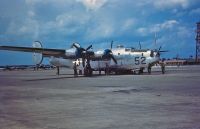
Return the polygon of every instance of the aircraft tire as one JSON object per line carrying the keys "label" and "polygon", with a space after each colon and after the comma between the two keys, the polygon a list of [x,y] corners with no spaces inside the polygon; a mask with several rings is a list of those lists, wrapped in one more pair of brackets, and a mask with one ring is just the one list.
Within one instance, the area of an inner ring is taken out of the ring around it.
{"label": "aircraft tire", "polygon": [[148,73],[151,74],[151,66],[148,66]]}
{"label": "aircraft tire", "polygon": [[161,66],[162,74],[165,74],[165,66],[163,65]]}
{"label": "aircraft tire", "polygon": [[115,75],[119,75],[120,73],[120,72],[116,70],[115,73]]}
{"label": "aircraft tire", "polygon": [[57,66],[57,73],[55,74],[60,75],[60,68],[61,67]]}
{"label": "aircraft tire", "polygon": [[79,75],[82,75],[82,70],[79,70]]}
{"label": "aircraft tire", "polygon": [[85,67],[84,69],[84,75],[87,76],[88,76],[88,71]]}
{"label": "aircraft tire", "polygon": [[144,68],[140,68],[139,73],[139,74],[143,74]]}
{"label": "aircraft tire", "polygon": [[89,75],[90,76],[92,76],[93,72],[92,69],[88,69]]}
{"label": "aircraft tire", "polygon": [[84,71],[84,75],[87,76],[92,76],[93,71],[92,70],[91,68],[85,68]]}

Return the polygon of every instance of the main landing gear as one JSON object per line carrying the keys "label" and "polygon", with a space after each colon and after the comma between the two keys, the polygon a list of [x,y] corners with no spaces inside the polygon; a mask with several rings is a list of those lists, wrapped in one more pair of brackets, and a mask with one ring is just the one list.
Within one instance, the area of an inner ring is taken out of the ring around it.
{"label": "main landing gear", "polygon": [[55,74],[60,75],[60,67],[58,66],[56,66],[57,72],[57,73]]}
{"label": "main landing gear", "polygon": [[91,69],[90,60],[88,56],[86,59],[86,66],[84,68],[84,75],[87,76],[92,76],[93,72],[92,67]]}
{"label": "main landing gear", "polygon": [[88,63],[84,69],[84,75],[87,76],[92,76],[92,72],[93,72],[91,67]]}

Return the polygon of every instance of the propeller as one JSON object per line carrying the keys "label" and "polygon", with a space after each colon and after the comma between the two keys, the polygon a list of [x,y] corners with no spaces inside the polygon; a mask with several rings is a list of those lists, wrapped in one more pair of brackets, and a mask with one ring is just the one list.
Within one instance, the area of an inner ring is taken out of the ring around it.
{"label": "propeller", "polygon": [[93,51],[89,51],[92,47],[92,45],[88,46],[86,49],[82,47],[81,47],[79,43],[74,43],[73,42],[72,47],[75,47],[76,48],[76,52],[75,53],[77,57],[78,58],[82,58],[82,64],[84,68],[85,66],[85,62],[86,58],[88,63],[90,59],[89,59],[91,55],[94,55],[94,52]]}
{"label": "propeller", "polygon": [[112,39],[111,43],[110,56],[110,57],[115,63],[116,65],[117,63],[117,61],[114,57],[112,52],[113,44],[114,41]]}
{"label": "propeller", "polygon": [[156,49],[155,48],[154,52],[157,52],[157,56],[161,56],[159,55],[163,52],[169,52],[165,50],[161,50],[162,48],[162,46],[160,46],[158,50]]}
{"label": "propeller", "polygon": [[88,46],[89,47],[85,50],[87,51],[92,48],[92,45]]}
{"label": "propeller", "polygon": [[116,63],[114,64],[117,64],[117,60],[115,59],[113,55],[111,55],[111,59]]}
{"label": "propeller", "polygon": [[109,59],[108,58],[113,60],[115,63],[116,64],[117,64],[117,60],[115,59],[111,50],[109,49],[105,49],[103,54],[103,58]]}

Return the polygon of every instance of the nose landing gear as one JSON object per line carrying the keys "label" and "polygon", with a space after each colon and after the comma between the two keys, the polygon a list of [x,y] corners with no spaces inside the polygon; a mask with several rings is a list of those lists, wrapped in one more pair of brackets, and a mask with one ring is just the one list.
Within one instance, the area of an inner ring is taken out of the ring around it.
{"label": "nose landing gear", "polygon": [[151,74],[151,69],[152,65],[149,64],[148,68],[147,69],[148,73]]}
{"label": "nose landing gear", "polygon": [[[162,74],[165,74],[165,65],[163,62],[159,63],[159,66],[160,64]],[[151,74],[151,70],[153,65],[149,64],[149,66],[147,68],[148,73]]]}
{"label": "nose landing gear", "polygon": [[160,63],[162,74],[165,74],[165,64],[164,63]]}

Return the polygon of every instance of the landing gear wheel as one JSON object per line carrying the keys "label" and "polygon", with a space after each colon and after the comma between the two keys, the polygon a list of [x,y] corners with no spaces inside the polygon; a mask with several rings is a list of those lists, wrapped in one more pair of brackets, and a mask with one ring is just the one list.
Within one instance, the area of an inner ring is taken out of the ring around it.
{"label": "landing gear wheel", "polygon": [[151,66],[148,66],[148,73],[151,74]]}
{"label": "landing gear wheel", "polygon": [[57,73],[55,74],[60,75],[60,68],[61,67],[57,66]]}
{"label": "landing gear wheel", "polygon": [[88,75],[88,71],[87,68],[84,68],[84,75],[87,76]]}
{"label": "landing gear wheel", "polygon": [[139,74],[143,74],[144,68],[140,68],[139,73]]}
{"label": "landing gear wheel", "polygon": [[89,76],[92,76],[93,72],[91,68],[89,70]]}
{"label": "landing gear wheel", "polygon": [[115,73],[115,75],[119,75],[120,73],[120,72],[116,70]]}
{"label": "landing gear wheel", "polygon": [[79,70],[79,75],[82,75],[82,70]]}
{"label": "landing gear wheel", "polygon": [[93,72],[91,68],[90,67],[86,67],[85,69],[84,67],[84,75],[87,76],[92,76],[92,72]]}

